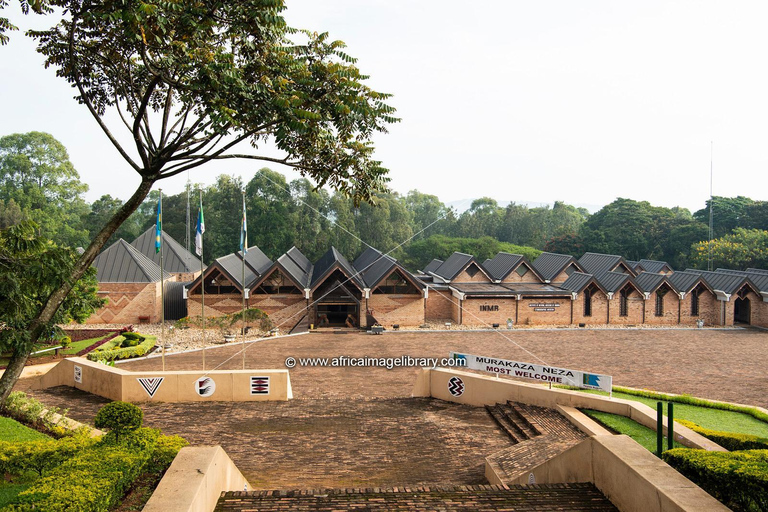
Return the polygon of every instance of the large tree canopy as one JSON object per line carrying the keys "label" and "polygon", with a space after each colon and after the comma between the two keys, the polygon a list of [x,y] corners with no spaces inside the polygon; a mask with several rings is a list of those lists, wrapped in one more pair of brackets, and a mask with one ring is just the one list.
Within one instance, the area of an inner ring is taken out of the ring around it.
{"label": "large tree canopy", "polygon": [[[49,30],[30,32],[49,65],[76,89],[76,100],[85,105],[114,147],[142,180],[138,188],[97,233],[72,271],[72,278],[54,291],[28,327],[33,340],[50,321],[72,288],[119,226],[139,207],[156,181],[188,171],[216,159],[245,158],[275,162],[293,167],[322,186],[326,184],[359,202],[385,186],[387,170],[373,157],[372,134],[385,131],[386,124],[396,121],[393,108],[385,103],[389,95],[372,90],[363,83],[366,79],[343,49],[344,44],[326,35],[288,28],[281,14],[285,7],[283,0],[196,1],[52,0],[49,5],[63,8],[63,20]],[[29,355],[19,349],[0,380],[0,399],[5,399]],[[270,143],[278,154],[262,151]]]}
{"label": "large tree canopy", "polygon": [[[372,156],[371,133],[385,130],[385,123],[396,121],[393,108],[383,103],[390,95],[375,92],[362,83],[367,78],[354,66],[354,60],[342,51],[344,44],[322,35],[288,28],[280,14],[284,7],[282,0],[207,1],[194,3],[170,1],[147,2],[55,0],[70,15],[50,31],[32,32],[49,64],[78,90],[77,100],[86,105],[120,153],[144,179],[154,180],[179,174],[217,158],[250,158],[288,164],[315,179],[320,186],[326,183],[361,200],[384,184],[386,171]],[[121,144],[118,132],[107,126],[103,116],[110,107],[116,107],[132,143],[131,147]],[[256,149],[271,141],[282,153],[282,157],[239,152],[239,142],[247,142]],[[303,44],[292,44],[290,37],[300,38]]]}
{"label": "large tree canopy", "polygon": [[81,225],[81,218],[89,210],[81,195],[88,190],[88,186],[81,182],[64,145],[48,133],[31,132],[0,137],[0,199],[9,205],[13,202],[21,210],[23,217],[35,221],[40,227],[42,235],[60,244],[74,247],[86,245],[89,239],[87,230]]}

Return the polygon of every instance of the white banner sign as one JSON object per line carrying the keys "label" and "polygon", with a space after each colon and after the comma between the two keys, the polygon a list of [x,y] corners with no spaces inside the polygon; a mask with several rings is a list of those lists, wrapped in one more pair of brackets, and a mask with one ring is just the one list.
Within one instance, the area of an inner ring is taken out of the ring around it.
{"label": "white banner sign", "polygon": [[536,380],[540,382],[565,385],[589,389],[599,389],[610,393],[612,388],[612,376],[594,374],[573,370],[494,358],[489,357],[451,352],[450,357],[456,359],[464,359],[466,363],[465,368],[514,377]]}

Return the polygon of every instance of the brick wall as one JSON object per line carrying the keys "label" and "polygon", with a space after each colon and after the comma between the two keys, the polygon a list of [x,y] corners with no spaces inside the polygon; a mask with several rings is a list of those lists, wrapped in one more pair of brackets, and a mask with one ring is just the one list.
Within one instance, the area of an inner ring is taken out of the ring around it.
{"label": "brick wall", "polygon": [[86,322],[90,324],[99,323],[139,323],[139,317],[148,317],[150,323],[160,323],[162,313],[161,308],[161,292],[160,283],[98,283],[98,297],[108,299],[107,304],[92,314]]}
{"label": "brick wall", "polygon": [[479,271],[473,276],[471,276],[464,270],[455,277],[451,282],[460,283],[465,283],[480,282],[485,283],[492,282],[488,278],[483,272]]}
{"label": "brick wall", "polygon": [[422,294],[404,294],[400,295],[378,294],[371,294],[367,302],[368,308],[379,323],[385,326],[390,326],[394,324],[398,324],[402,326],[418,326],[424,324],[425,312],[424,300]]}
{"label": "brick wall", "polygon": [[251,294],[248,303],[248,308],[257,308],[267,313],[274,326],[285,332],[293,328],[307,312],[307,302],[303,295],[297,294]]}
{"label": "brick wall", "polygon": [[[507,298],[474,298],[462,300],[462,306],[464,310],[462,313],[462,324],[488,327],[495,323],[506,325],[507,318],[515,319],[515,313],[516,301],[514,297]],[[482,309],[490,309],[490,311],[482,311]]]}
{"label": "brick wall", "polygon": [[571,298],[559,298],[543,297],[541,298],[525,298],[519,301],[517,325],[569,325],[571,312]]}
{"label": "brick wall", "polygon": [[[238,294],[205,294],[205,317],[216,317],[238,312],[242,310],[242,295]],[[188,314],[190,317],[201,316],[202,308],[201,295],[195,294],[190,296],[187,301]]]}
{"label": "brick wall", "polygon": [[692,293],[686,294],[681,304],[681,314],[680,325],[695,325],[697,319],[702,319],[707,326],[711,326],[720,325],[720,303],[712,292],[705,289],[699,295],[699,315],[691,315],[692,305]]}
{"label": "brick wall", "polygon": [[457,300],[450,291],[440,291],[430,288],[426,299],[425,312],[426,321],[442,322],[445,321],[454,321],[454,304]]}
{"label": "brick wall", "polygon": [[643,323],[644,300],[641,294],[634,289],[628,298],[627,316],[620,316],[620,295],[617,291],[609,302],[610,313],[609,324],[631,325],[635,325]]}
{"label": "brick wall", "polygon": [[517,270],[514,270],[507,275],[502,281],[504,283],[519,283],[523,282],[528,283],[536,283],[541,282],[531,270],[531,269],[524,264],[524,263],[519,266],[525,268],[528,270],[522,277],[518,274]]}
{"label": "brick wall", "polygon": [[656,293],[651,293],[649,299],[645,301],[645,323],[652,325],[678,325],[678,320],[679,312],[678,308],[681,306],[679,296],[676,292],[669,289],[663,298],[663,312],[662,316],[655,316],[656,307]]}
{"label": "brick wall", "polygon": [[583,323],[587,325],[605,325],[607,320],[608,304],[607,296],[600,291],[595,291],[592,296],[592,312],[591,316],[584,316],[584,294],[580,293],[573,305],[574,317],[573,323],[576,325]]}

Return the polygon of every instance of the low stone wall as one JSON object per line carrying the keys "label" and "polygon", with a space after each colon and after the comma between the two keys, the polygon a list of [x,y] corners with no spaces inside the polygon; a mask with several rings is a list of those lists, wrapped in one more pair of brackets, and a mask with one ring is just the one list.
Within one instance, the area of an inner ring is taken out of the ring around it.
{"label": "low stone wall", "polygon": [[626,435],[596,435],[545,462],[515,481],[505,482],[494,473],[490,465],[486,464],[486,476],[491,484],[521,485],[528,484],[531,478],[538,484],[591,482],[619,509],[626,512],[725,511],[730,510]]}
{"label": "low stone wall", "polygon": [[[422,369],[418,375],[412,396],[430,396],[444,400],[478,406],[492,405],[510,400],[538,406],[556,409],[558,405],[571,407],[592,409],[628,417],[654,430],[656,429],[656,411],[645,405],[637,402],[561,389],[550,389],[546,386],[531,384],[472,373],[445,369]],[[674,428],[675,440],[688,447],[717,451],[725,451],[722,447],[688,428],[676,423]],[[463,380],[463,393],[458,397],[451,394],[449,390],[449,380],[456,375]],[[665,416],[663,423],[665,435],[667,430],[667,420]]]}
{"label": "low stone wall", "polygon": [[63,360],[37,380],[33,386],[34,390],[66,385],[113,400],[132,402],[156,401],[165,402],[217,401],[283,401],[293,398],[288,370],[253,369],[249,370],[224,370],[204,372],[193,371],[131,372],[78,357]]}
{"label": "low stone wall", "polygon": [[219,446],[189,446],[181,449],[159,484],[152,496],[143,509],[143,512],[210,512],[214,510],[222,491],[239,491],[248,490],[250,486],[248,482],[223,449]]}

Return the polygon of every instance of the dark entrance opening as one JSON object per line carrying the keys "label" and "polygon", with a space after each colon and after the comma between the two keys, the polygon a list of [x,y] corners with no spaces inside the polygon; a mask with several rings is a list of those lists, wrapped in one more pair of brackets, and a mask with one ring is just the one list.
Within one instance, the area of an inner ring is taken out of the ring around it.
{"label": "dark entrance opening", "polygon": [[749,298],[736,298],[734,305],[734,322],[738,323],[751,324],[751,304]]}
{"label": "dark entrance opening", "polygon": [[359,313],[357,304],[335,304],[323,303],[317,305],[317,327],[357,327],[358,323]]}
{"label": "dark entrance opening", "polygon": [[357,328],[360,324],[360,291],[355,287],[350,285],[345,275],[335,270],[328,279],[313,292],[313,296],[318,297],[318,301],[315,310],[315,327],[342,327]]}

